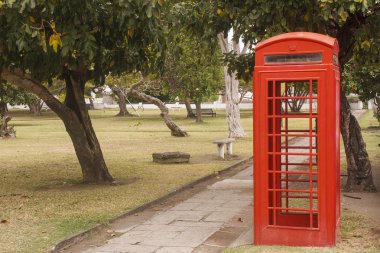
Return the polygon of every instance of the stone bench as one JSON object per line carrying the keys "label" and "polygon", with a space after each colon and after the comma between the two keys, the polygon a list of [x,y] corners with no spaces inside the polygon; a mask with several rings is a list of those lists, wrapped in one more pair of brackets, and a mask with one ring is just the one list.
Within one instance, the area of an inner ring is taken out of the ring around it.
{"label": "stone bench", "polygon": [[232,155],[232,144],[234,140],[233,138],[228,138],[224,139],[216,140],[212,143],[217,144],[218,152],[218,156],[224,159],[224,147],[226,144],[227,148],[227,153],[228,155]]}
{"label": "stone bench", "polygon": [[153,153],[152,156],[153,158],[153,162],[165,164],[182,163],[189,163],[190,155],[191,154],[180,152],[165,152],[163,153]]}

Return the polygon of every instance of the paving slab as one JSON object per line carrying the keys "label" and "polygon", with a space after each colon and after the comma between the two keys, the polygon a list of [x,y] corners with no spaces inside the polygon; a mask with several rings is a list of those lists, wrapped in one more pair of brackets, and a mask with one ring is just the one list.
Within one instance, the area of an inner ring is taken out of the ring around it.
{"label": "paving slab", "polygon": [[241,172],[231,177],[215,183],[204,190],[166,210],[159,211],[151,217],[132,226],[123,227],[116,231],[123,234],[116,238],[109,239],[106,244],[81,252],[114,252],[142,252],[146,253],[150,252],[159,253],[216,252],[220,252],[223,248],[227,246],[243,232],[247,229],[238,222],[236,227],[231,227],[231,224],[241,216],[241,211],[249,209],[252,204],[252,167],[250,166]]}

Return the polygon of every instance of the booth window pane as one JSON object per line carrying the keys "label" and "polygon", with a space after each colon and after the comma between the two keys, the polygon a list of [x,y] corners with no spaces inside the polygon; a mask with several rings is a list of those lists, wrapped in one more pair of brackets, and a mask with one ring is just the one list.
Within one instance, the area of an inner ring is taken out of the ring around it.
{"label": "booth window pane", "polygon": [[318,133],[317,125],[318,119],[318,80],[301,80],[291,81],[285,80],[283,81],[272,81],[268,82],[268,123],[268,193],[269,201],[268,203],[269,225],[276,226],[280,226],[313,228],[318,228],[318,149],[317,145]]}

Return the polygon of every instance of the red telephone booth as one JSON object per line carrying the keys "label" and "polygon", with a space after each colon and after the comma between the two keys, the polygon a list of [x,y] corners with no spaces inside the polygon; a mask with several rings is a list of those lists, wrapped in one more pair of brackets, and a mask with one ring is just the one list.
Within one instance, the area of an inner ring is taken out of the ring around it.
{"label": "red telephone booth", "polygon": [[339,46],[336,39],[324,35],[304,32],[296,32],[276,36],[259,43],[255,49],[256,55],[254,75],[254,245],[321,246],[334,246],[340,220],[340,80],[338,61]]}

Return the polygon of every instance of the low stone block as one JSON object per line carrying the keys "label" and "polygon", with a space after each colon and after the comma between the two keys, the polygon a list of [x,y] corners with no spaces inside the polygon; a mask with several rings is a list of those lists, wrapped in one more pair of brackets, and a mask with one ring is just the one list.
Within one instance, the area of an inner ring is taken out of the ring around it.
{"label": "low stone block", "polygon": [[154,153],[152,154],[153,160],[153,162],[165,164],[185,163],[189,163],[190,155],[191,154],[180,152],[165,152],[163,153]]}

